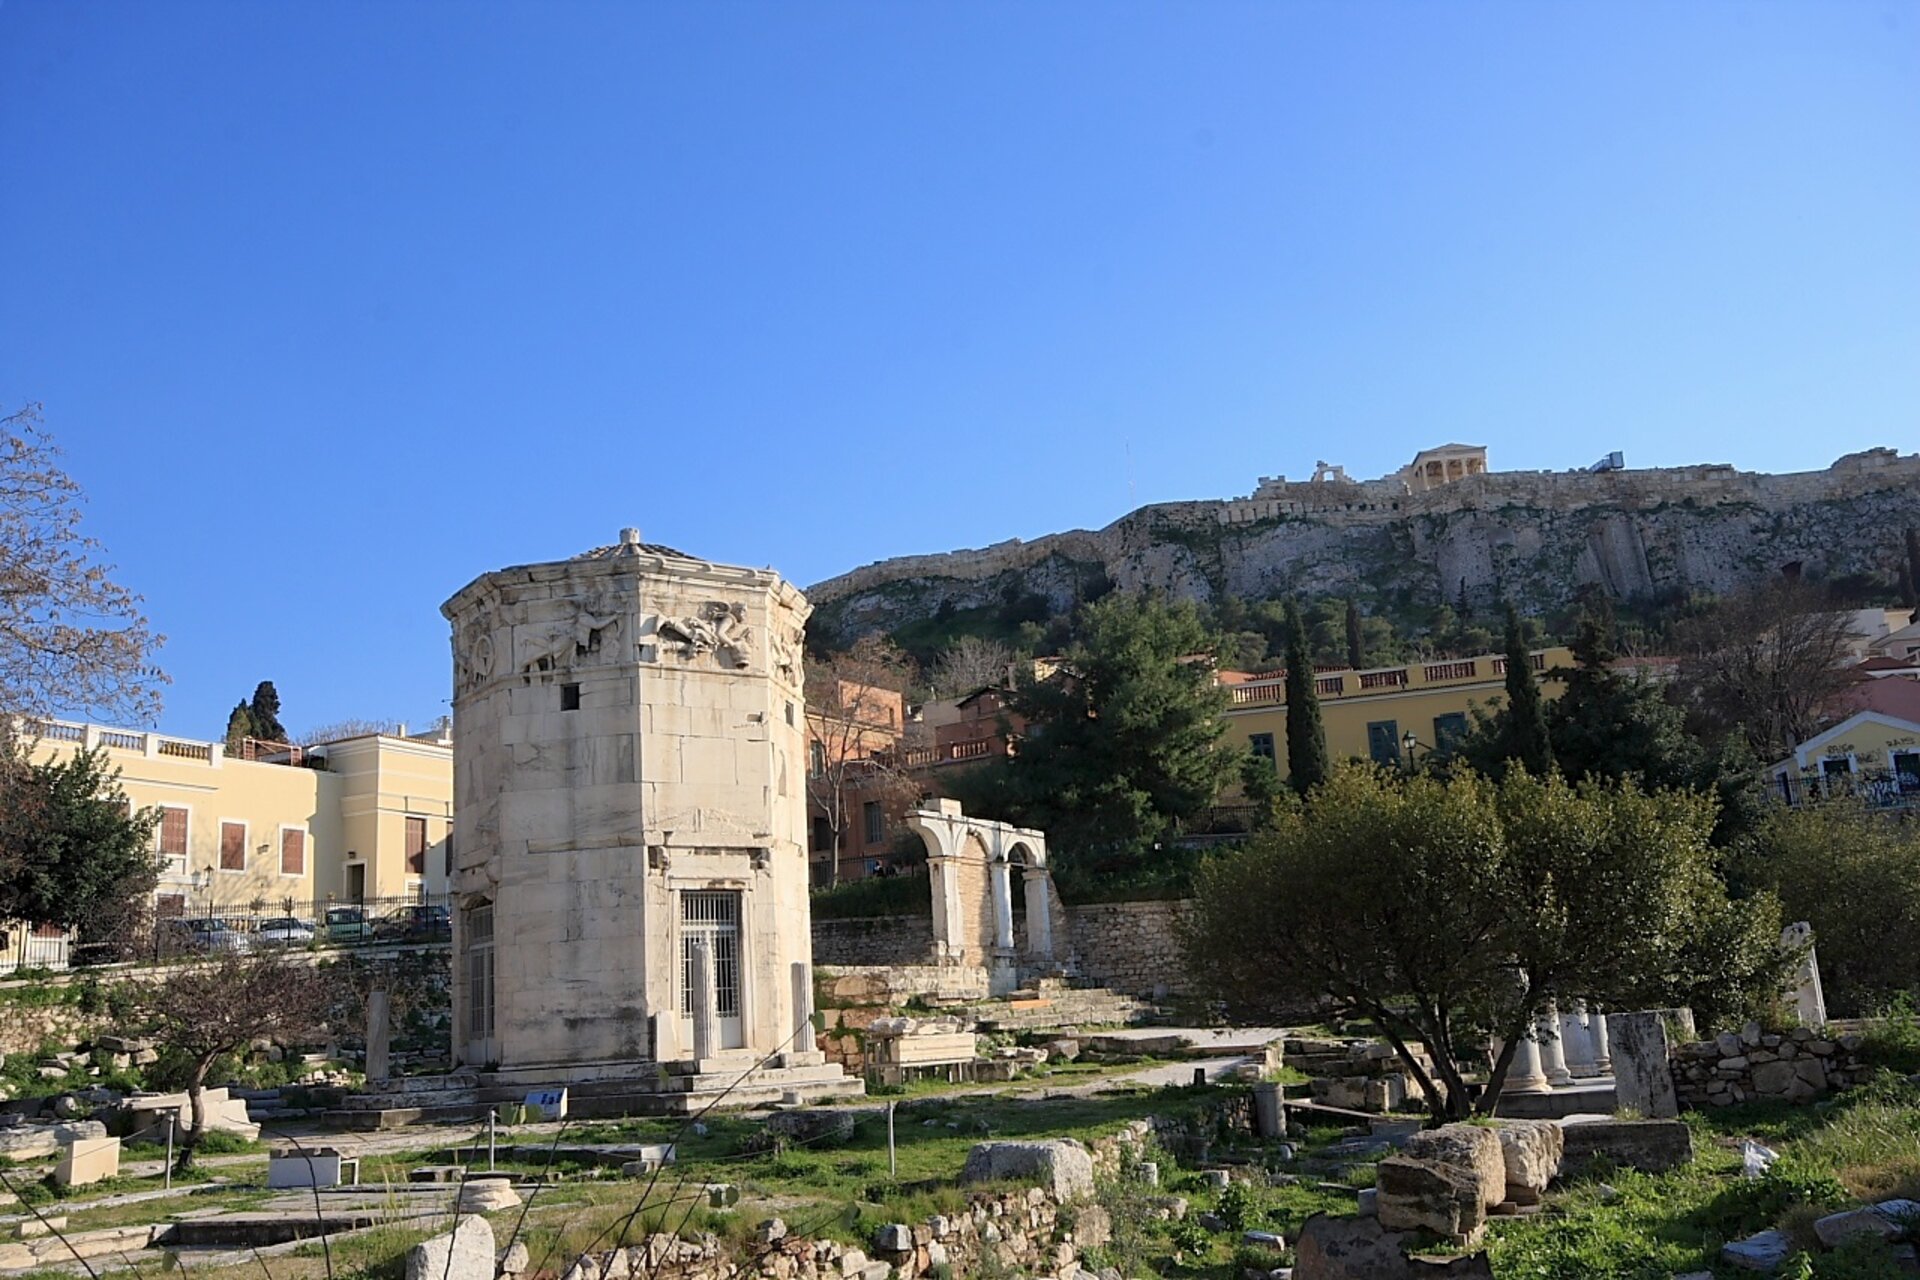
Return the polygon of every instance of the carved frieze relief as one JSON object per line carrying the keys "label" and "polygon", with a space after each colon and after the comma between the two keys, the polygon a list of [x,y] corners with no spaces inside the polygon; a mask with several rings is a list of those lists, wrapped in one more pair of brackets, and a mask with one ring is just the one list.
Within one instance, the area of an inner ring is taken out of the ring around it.
{"label": "carved frieze relief", "polygon": [[556,671],[598,660],[599,655],[611,651],[606,639],[619,629],[623,619],[617,612],[597,613],[590,606],[579,608],[570,622],[551,626],[518,637],[519,651],[518,670],[523,674]]}
{"label": "carved frieze relief", "polygon": [[[689,663],[709,658],[724,669],[745,670],[751,667],[753,652],[753,628],[746,623],[746,606],[740,602],[715,602],[704,603],[694,614],[659,617],[653,626],[655,661],[662,651]],[[642,644],[644,660],[647,646]]]}

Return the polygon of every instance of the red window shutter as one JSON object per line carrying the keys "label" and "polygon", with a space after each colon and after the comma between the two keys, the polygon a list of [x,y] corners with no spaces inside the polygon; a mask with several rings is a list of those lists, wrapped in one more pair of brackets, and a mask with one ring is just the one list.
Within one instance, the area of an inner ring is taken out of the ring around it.
{"label": "red window shutter", "polygon": [[405,831],[406,868],[408,873],[414,875],[423,875],[425,871],[425,853],[427,845],[427,823],[425,817],[407,817]]}
{"label": "red window shutter", "polygon": [[281,834],[281,874],[298,875],[304,873],[306,831],[297,829],[284,829]]}
{"label": "red window shutter", "polygon": [[243,823],[224,822],[221,826],[220,857],[220,869],[226,871],[245,871],[246,851],[247,829]]}
{"label": "red window shutter", "polygon": [[187,853],[188,813],[184,808],[166,808],[161,811],[160,833],[160,853],[172,857],[185,857]]}

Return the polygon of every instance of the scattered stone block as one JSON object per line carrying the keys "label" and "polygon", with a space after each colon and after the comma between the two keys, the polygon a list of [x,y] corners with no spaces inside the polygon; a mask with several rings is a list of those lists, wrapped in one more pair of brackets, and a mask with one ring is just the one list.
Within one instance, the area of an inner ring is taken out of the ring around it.
{"label": "scattered stone block", "polygon": [[1092,1156],[1085,1146],[1071,1139],[1039,1141],[979,1143],[970,1151],[959,1180],[964,1184],[1007,1180],[1036,1181],[1049,1190],[1057,1201],[1064,1203],[1092,1198],[1094,1191]]}
{"label": "scattered stone block", "polygon": [[92,1184],[118,1175],[120,1160],[120,1139],[112,1137],[75,1139],[63,1144],[60,1157],[54,1171],[54,1181],[60,1186],[76,1186]]}
{"label": "scattered stone block", "polygon": [[859,1113],[849,1109],[802,1108],[777,1112],[767,1118],[764,1127],[765,1133],[794,1143],[811,1147],[828,1147],[840,1145],[853,1138]]}
{"label": "scattered stone block", "polygon": [[512,1186],[509,1176],[484,1176],[472,1179],[462,1185],[457,1202],[457,1211],[461,1213],[487,1213],[519,1206],[523,1202]]}
{"label": "scattered stone block", "polygon": [[732,1208],[739,1202],[739,1189],[735,1184],[714,1183],[705,1185],[704,1189],[709,1207],[716,1209]]}
{"label": "scattered stone block", "polygon": [[426,1240],[409,1250],[406,1261],[406,1280],[493,1280],[495,1261],[494,1233],[486,1219],[476,1216],[462,1219],[452,1231]]}
{"label": "scattered stone block", "polygon": [[1376,1218],[1334,1217],[1318,1212],[1307,1219],[1295,1244],[1294,1280],[1399,1280],[1408,1275],[1408,1266],[1402,1247],[1404,1236],[1384,1229]]}
{"label": "scattered stone block", "polygon": [[1678,1104],[1673,1082],[1665,1017],[1661,1011],[1607,1014],[1610,1053],[1615,1075],[1617,1107],[1653,1119],[1666,1119],[1678,1116]]}
{"label": "scattered stone block", "polygon": [[1831,1214],[1814,1221],[1814,1231],[1821,1244],[1831,1250],[1854,1235],[1871,1234],[1891,1242],[1901,1235],[1912,1225],[1920,1222],[1920,1203],[1905,1199],[1891,1199],[1877,1204]]}
{"label": "scattered stone block", "polygon": [[1376,1218],[1385,1231],[1429,1231],[1464,1244],[1475,1243],[1485,1228],[1485,1208],[1482,1178],[1474,1171],[1451,1163],[1408,1156],[1391,1156],[1377,1166]]}
{"label": "scattered stone block", "polygon": [[1521,1205],[1536,1204],[1551,1181],[1557,1174],[1564,1156],[1565,1142],[1562,1126],[1548,1120],[1497,1120],[1493,1130],[1498,1140],[1503,1158],[1506,1200]]}
{"label": "scattered stone block", "polygon": [[524,1241],[516,1240],[501,1252],[497,1261],[497,1270],[506,1276],[527,1272],[531,1266],[530,1250]]}
{"label": "scattered stone block", "polygon": [[1651,1173],[1665,1172],[1691,1161],[1693,1153],[1691,1131],[1679,1120],[1621,1120],[1605,1118],[1570,1118],[1562,1124],[1564,1151],[1559,1173],[1564,1177],[1579,1171],[1597,1157],[1605,1157],[1615,1164]]}
{"label": "scattered stone block", "polygon": [[882,1225],[875,1233],[874,1246],[878,1253],[909,1253],[914,1247],[911,1225],[901,1223]]}
{"label": "scattered stone block", "polygon": [[1506,1200],[1507,1171],[1501,1139],[1497,1131],[1487,1127],[1464,1124],[1448,1124],[1437,1129],[1412,1134],[1404,1149],[1406,1155],[1415,1159],[1451,1165],[1473,1177],[1479,1187],[1483,1210]]}
{"label": "scattered stone block", "polygon": [[788,1227],[782,1219],[775,1217],[761,1222],[756,1228],[755,1237],[758,1243],[765,1245],[777,1244],[788,1236]]}
{"label": "scattered stone block", "polygon": [[1771,1273],[1778,1270],[1795,1251],[1790,1238],[1778,1230],[1768,1230],[1742,1240],[1724,1244],[1720,1252],[1721,1260],[1729,1265],[1752,1271]]}
{"label": "scattered stone block", "polygon": [[407,1179],[409,1183],[457,1183],[463,1181],[466,1175],[466,1167],[459,1165],[430,1165],[417,1167],[408,1170]]}

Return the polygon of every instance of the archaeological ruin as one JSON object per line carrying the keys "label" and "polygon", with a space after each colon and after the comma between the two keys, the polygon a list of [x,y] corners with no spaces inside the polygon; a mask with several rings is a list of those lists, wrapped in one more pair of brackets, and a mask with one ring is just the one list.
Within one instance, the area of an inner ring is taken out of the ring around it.
{"label": "archaeological ruin", "polygon": [[567,560],[485,572],[443,605],[453,638],[457,837],[454,867],[456,1062],[500,1086],[595,1081],[632,1093],[661,1089],[678,1108],[729,1087],[738,1101],[859,1091],[812,1044],[801,649],[808,602],[775,572],[710,563],[623,531],[619,542]]}

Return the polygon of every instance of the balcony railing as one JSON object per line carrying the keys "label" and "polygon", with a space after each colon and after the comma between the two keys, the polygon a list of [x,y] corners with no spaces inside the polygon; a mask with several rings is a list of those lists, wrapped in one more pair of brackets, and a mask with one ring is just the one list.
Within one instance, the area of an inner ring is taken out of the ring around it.
{"label": "balcony railing", "polygon": [[1408,684],[1409,676],[1405,668],[1387,670],[1360,672],[1359,677],[1359,686],[1362,690],[1378,688],[1403,687]]}
{"label": "balcony railing", "polygon": [[1433,682],[1472,678],[1477,675],[1477,662],[1470,660],[1425,664],[1423,668],[1423,679],[1428,682]]}

